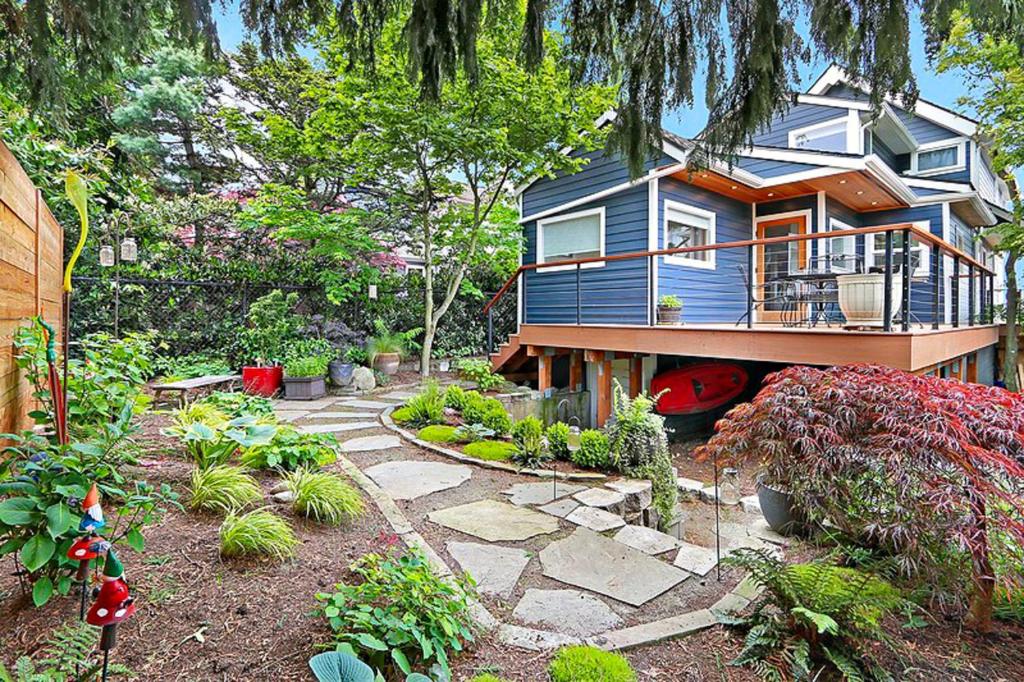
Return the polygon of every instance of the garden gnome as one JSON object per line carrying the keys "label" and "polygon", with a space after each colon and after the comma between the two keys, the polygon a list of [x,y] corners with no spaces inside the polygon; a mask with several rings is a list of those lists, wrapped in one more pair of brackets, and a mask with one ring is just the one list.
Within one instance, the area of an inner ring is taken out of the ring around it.
{"label": "garden gnome", "polygon": [[101,529],[105,526],[105,522],[99,500],[99,494],[97,486],[93,483],[83,502],[83,515],[79,527],[80,534],[91,534]]}

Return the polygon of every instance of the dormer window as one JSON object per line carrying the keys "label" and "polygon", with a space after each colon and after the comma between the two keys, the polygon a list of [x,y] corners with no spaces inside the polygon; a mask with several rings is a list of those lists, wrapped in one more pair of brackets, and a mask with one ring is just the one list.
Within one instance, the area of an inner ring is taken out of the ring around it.
{"label": "dormer window", "polygon": [[846,153],[848,150],[849,117],[843,117],[793,130],[789,132],[789,148]]}
{"label": "dormer window", "polygon": [[964,154],[965,150],[964,142],[960,140],[950,141],[944,140],[927,144],[921,146],[911,154],[911,172],[921,175],[934,175],[965,169]]}

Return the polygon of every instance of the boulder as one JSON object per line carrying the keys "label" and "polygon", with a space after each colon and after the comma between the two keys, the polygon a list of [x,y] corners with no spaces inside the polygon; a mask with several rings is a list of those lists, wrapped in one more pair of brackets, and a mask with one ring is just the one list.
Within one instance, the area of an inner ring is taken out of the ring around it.
{"label": "boulder", "polygon": [[360,366],[353,369],[352,381],[352,385],[357,389],[363,392],[373,390],[376,386],[376,380],[372,370],[369,368]]}

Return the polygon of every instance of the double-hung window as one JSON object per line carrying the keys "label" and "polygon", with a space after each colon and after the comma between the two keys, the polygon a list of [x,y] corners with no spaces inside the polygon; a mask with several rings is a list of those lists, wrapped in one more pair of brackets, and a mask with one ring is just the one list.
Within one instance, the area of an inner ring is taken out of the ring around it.
{"label": "double-hung window", "polygon": [[[925,278],[929,276],[929,251],[927,246],[911,237],[910,254],[910,269],[913,277],[920,278]],[[878,267],[884,267],[885,261],[885,233],[876,233],[868,236],[868,246],[869,264]],[[895,270],[902,264],[903,252],[903,235],[901,231],[893,231],[893,249],[892,262]],[[927,228],[926,224],[921,227]]]}
{"label": "double-hung window", "polygon": [[[715,243],[716,221],[715,213],[667,199],[664,206],[664,244],[667,249],[709,246]],[[715,250],[705,250],[670,255],[665,257],[665,263],[708,269],[715,269]]]}
{"label": "double-hung window", "polygon": [[922,175],[932,175],[965,169],[965,146],[962,140],[942,141],[923,145],[913,152],[911,156],[911,172]]}
{"label": "double-hung window", "polygon": [[[841,236],[829,239],[828,250],[829,256],[828,263],[830,271],[840,273],[854,273],[857,268],[857,245],[855,236]],[[830,222],[830,232],[839,232],[853,228],[852,226],[832,218]]]}
{"label": "double-hung window", "polygon": [[[543,263],[599,257],[605,255],[605,208],[602,207],[543,219],[537,221],[537,263]],[[600,267],[604,262],[585,263],[580,267]],[[542,269],[548,271],[575,267],[568,265]]]}

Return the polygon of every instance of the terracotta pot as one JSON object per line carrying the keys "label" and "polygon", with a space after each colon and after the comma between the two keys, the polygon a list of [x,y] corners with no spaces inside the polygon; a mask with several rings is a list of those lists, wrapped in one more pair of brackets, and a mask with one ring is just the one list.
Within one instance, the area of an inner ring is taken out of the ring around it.
{"label": "terracotta pot", "polygon": [[268,367],[242,367],[242,381],[244,390],[248,393],[264,397],[272,397],[281,387],[283,376],[283,366],[272,366]]}
{"label": "terracotta pot", "polygon": [[398,372],[401,362],[401,357],[399,353],[380,353],[375,356],[373,363],[373,367],[386,375],[393,375]]}

